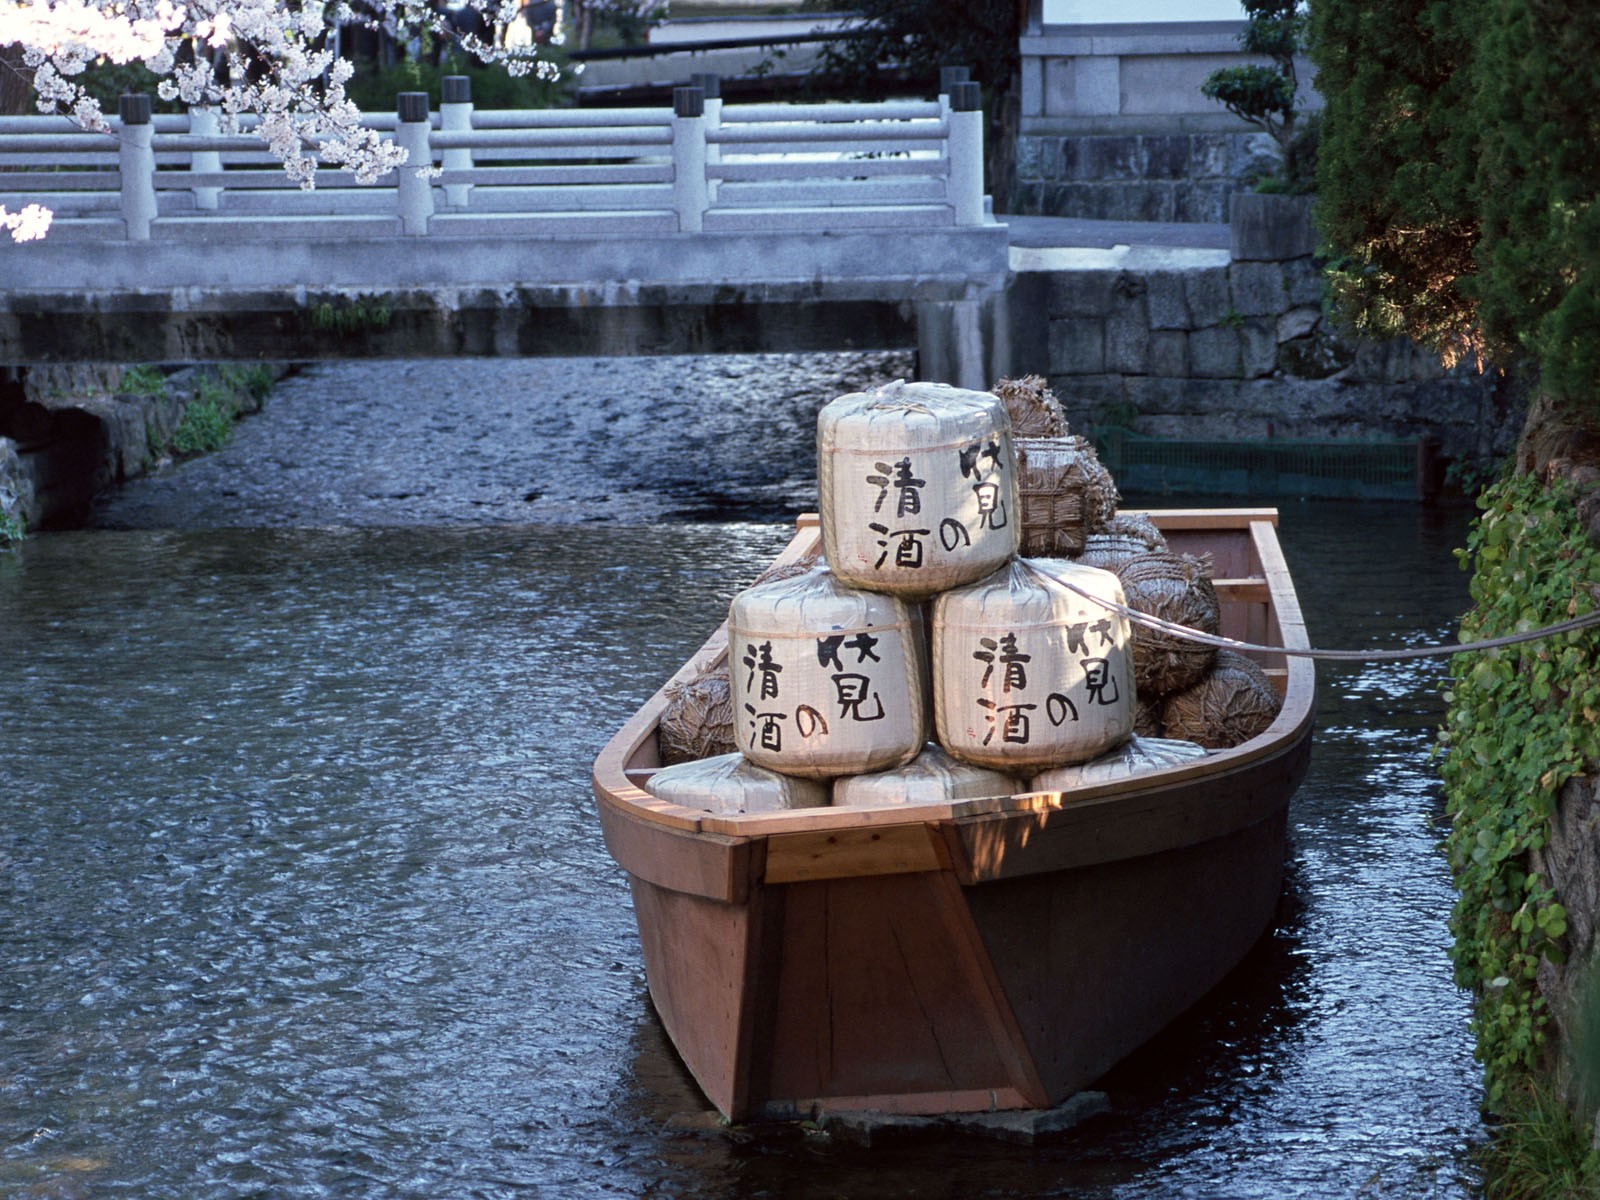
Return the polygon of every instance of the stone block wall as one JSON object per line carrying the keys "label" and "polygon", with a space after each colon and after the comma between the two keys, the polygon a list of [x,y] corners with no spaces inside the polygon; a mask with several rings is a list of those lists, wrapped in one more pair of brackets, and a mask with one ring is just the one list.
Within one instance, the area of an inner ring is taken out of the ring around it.
{"label": "stone block wall", "polygon": [[1521,412],[1496,377],[1463,365],[1447,372],[1436,357],[1403,339],[1382,342],[1358,341],[1339,329],[1325,311],[1320,273],[1309,253],[1285,259],[1234,259],[1226,251],[1152,253],[1143,256],[1017,274],[1011,298],[1014,326],[1036,330],[1030,343],[1018,342],[1012,355],[1019,369],[1046,374],[1077,433],[1118,426],[1152,437],[1231,441],[1267,439],[1412,440],[1433,437],[1446,458],[1484,460],[1502,456],[1514,443]]}
{"label": "stone block wall", "polygon": [[1230,196],[1248,189],[1255,177],[1273,172],[1280,161],[1275,141],[1265,133],[1176,131],[1086,134],[1026,133],[1019,136],[1011,210],[1018,215],[1057,216],[1099,220],[1216,223],[1227,221]]}

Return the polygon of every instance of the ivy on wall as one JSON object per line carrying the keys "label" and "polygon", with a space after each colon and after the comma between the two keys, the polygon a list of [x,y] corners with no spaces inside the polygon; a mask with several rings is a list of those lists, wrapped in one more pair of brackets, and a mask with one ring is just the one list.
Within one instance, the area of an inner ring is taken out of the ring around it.
{"label": "ivy on wall", "polygon": [[[1489,1108],[1503,1112],[1530,1082],[1530,1073],[1544,1061],[1549,1013],[1535,981],[1540,958],[1564,962],[1566,913],[1548,883],[1531,868],[1531,854],[1545,845],[1547,825],[1563,783],[1600,761],[1600,633],[1585,630],[1510,647],[1455,656],[1445,696],[1448,708],[1441,739],[1447,809],[1452,825],[1446,844],[1460,894],[1452,918],[1456,979],[1477,995],[1474,1024]],[[1474,568],[1471,590],[1474,608],[1462,621],[1462,640],[1486,639],[1556,623],[1600,607],[1600,549],[1588,540],[1573,515],[1572,495],[1562,486],[1546,488],[1532,477],[1519,475],[1492,486],[1479,502],[1484,511],[1461,557]]]}

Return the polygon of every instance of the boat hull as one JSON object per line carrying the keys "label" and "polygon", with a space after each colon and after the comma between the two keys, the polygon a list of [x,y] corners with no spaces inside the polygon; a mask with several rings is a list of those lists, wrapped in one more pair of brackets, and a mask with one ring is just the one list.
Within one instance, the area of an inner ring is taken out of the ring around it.
{"label": "boat hull", "polygon": [[[1270,925],[1281,889],[1287,805],[1269,803],[1263,816],[1217,837],[1149,854],[964,884],[956,864],[935,870],[752,886],[740,902],[712,899],[630,877],[652,1001],[688,1068],[716,1107],[731,1119],[805,1117],[824,1109],[930,1113],[1053,1106],[1094,1080],[1214,987]],[[1286,796],[1304,771],[1308,740],[1242,784]]]}
{"label": "boat hull", "polygon": [[[804,1118],[830,1109],[925,1114],[1051,1107],[1089,1084],[1214,987],[1270,926],[1281,891],[1288,803],[1308,764],[1312,727],[1310,666],[1281,656],[1269,665],[1285,694],[1284,709],[1270,730],[1244,746],[1134,780],[1072,793],[997,798],[929,809],[815,810],[756,818],[715,818],[656,802],[634,782],[647,778],[654,747],[649,707],[596,764],[596,792],[608,848],[629,874],[651,998],[670,1037],[708,1099],[730,1120]],[[1251,584],[1231,587],[1233,634],[1304,640],[1286,573],[1274,583],[1274,545],[1257,520],[1238,523],[1252,538],[1205,542],[1229,570],[1252,571]],[[682,674],[693,674],[720,653],[715,639]]]}

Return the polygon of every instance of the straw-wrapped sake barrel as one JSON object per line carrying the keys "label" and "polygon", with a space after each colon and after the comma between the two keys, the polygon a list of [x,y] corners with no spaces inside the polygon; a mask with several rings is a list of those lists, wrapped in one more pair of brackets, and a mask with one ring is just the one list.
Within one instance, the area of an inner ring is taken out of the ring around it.
{"label": "straw-wrapped sake barrel", "polygon": [[906,765],[884,771],[841,778],[834,782],[832,802],[835,807],[946,804],[956,801],[1011,795],[1020,790],[1018,779],[990,769],[961,762],[950,757],[936,743],[929,743],[916,758]]}
{"label": "straw-wrapped sake barrel", "polygon": [[1063,585],[1064,578],[1090,595],[1122,604],[1123,592],[1114,574],[1063,561],[1017,559],[981,582],[944,593],[935,600],[932,621],[934,709],[939,741],[951,755],[964,761],[1019,773],[1093,758],[1128,737],[1133,729],[1135,701],[1130,632],[1126,619]]}
{"label": "straw-wrapped sake barrel", "polygon": [[819,778],[879,770],[911,760],[928,737],[927,664],[920,609],[896,597],[849,588],[824,565],[804,574],[757,585],[738,594],[731,603],[728,627],[735,738],[738,749],[755,763],[789,774]]}
{"label": "straw-wrapped sake barrel", "polygon": [[1143,773],[1204,758],[1207,749],[1195,743],[1176,739],[1150,738],[1134,735],[1118,747],[1088,762],[1050,769],[1035,776],[1030,785],[1032,791],[1069,791],[1078,787],[1121,780]]}
{"label": "straw-wrapped sake barrel", "polygon": [[819,494],[825,557],[839,578],[858,588],[922,597],[984,577],[1017,553],[1018,537],[1016,470],[1009,416],[995,395],[938,384],[900,381],[871,391],[840,396],[820,410],[818,421]]}
{"label": "straw-wrapped sake barrel", "polygon": [[812,780],[796,778],[769,770],[751,762],[737,752],[676,764],[662,769],[651,775],[644,788],[658,799],[719,814],[762,813],[826,805],[830,796],[826,785]]}
{"label": "straw-wrapped sake barrel", "polygon": [[1027,556],[1053,556],[1076,555],[1084,549],[1087,536],[1101,529],[1112,518],[1118,498],[1114,482],[1087,439],[1075,435],[1049,438],[1018,438],[1015,443],[1018,466],[1020,530],[1020,552]]}
{"label": "straw-wrapped sake barrel", "polygon": [[657,728],[658,749],[663,763],[670,764],[729,753],[735,749],[733,711],[729,670],[723,665],[696,678],[670,688]]}
{"label": "straw-wrapped sake barrel", "polygon": [[1069,433],[1068,423],[1061,405],[1043,376],[1033,374],[1016,378],[1002,378],[994,385],[993,392],[1005,407],[1012,423],[1014,437],[1019,438],[1037,437],[1044,438],[1064,437]]}

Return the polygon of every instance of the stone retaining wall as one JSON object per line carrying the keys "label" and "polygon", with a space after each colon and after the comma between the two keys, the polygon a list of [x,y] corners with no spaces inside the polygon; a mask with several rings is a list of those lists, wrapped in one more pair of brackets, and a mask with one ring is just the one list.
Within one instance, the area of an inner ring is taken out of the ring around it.
{"label": "stone retaining wall", "polygon": [[[95,496],[107,487],[139,476],[170,461],[173,438],[188,409],[200,396],[201,367],[168,374],[158,394],[136,395],[124,389],[128,371],[123,366],[13,367],[0,376],[0,513],[30,530],[73,527],[85,521]],[[225,392],[236,414],[260,410],[262,399],[241,386],[228,385]],[[275,377],[288,368],[273,366]]]}
{"label": "stone retaining wall", "polygon": [[1149,436],[1201,440],[1310,439],[1389,440],[1435,439],[1446,458],[1476,460],[1500,458],[1512,448],[1520,425],[1520,407],[1498,376],[1465,365],[1446,371],[1435,356],[1406,341],[1360,342],[1338,328],[1325,310],[1321,279],[1312,255],[1305,201],[1294,225],[1255,230],[1235,224],[1233,252],[1159,249],[1063,253],[1063,267],[1017,273],[1011,297],[1013,327],[1019,331],[1013,357],[1022,369],[1045,374],[1079,431],[1118,425]]}
{"label": "stone retaining wall", "polygon": [[1011,210],[1019,215],[1057,216],[1099,220],[1219,223],[1227,220],[1230,196],[1249,189],[1256,177],[1275,171],[1281,160],[1274,140],[1262,132],[1176,132],[1089,134],[1022,134],[1018,140]]}

